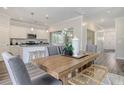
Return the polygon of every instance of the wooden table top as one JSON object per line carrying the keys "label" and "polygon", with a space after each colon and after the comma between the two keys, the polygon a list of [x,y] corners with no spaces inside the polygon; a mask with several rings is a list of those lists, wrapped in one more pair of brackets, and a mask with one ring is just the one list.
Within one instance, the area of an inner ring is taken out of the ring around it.
{"label": "wooden table top", "polygon": [[59,55],[51,56],[43,58],[40,58],[33,61],[33,63],[39,65],[39,67],[40,67],[46,71],[51,75],[57,79],[61,79],[59,78],[64,74],[66,74],[82,66],[83,66],[89,62],[94,60],[98,55],[97,53],[88,53],[88,56],[78,59],[70,57]]}

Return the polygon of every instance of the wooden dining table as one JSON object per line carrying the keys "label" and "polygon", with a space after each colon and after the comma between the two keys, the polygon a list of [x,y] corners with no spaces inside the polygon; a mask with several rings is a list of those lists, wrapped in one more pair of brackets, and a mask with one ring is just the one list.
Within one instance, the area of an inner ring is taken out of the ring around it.
{"label": "wooden dining table", "polygon": [[67,56],[59,55],[50,56],[43,58],[39,58],[34,60],[33,63],[38,65],[40,68],[44,70],[49,74],[55,78],[61,80],[64,85],[69,84],[67,83],[68,79],[68,74],[71,73],[77,69],[82,67],[90,62],[94,60],[98,57],[98,53],[88,53],[87,56],[80,58],[75,58]]}

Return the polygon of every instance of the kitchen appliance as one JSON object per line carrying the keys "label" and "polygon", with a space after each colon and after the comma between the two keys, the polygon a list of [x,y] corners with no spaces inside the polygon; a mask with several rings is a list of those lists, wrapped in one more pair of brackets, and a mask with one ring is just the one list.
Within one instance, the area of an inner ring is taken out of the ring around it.
{"label": "kitchen appliance", "polygon": [[37,38],[36,34],[27,34],[27,38],[30,39],[36,39]]}

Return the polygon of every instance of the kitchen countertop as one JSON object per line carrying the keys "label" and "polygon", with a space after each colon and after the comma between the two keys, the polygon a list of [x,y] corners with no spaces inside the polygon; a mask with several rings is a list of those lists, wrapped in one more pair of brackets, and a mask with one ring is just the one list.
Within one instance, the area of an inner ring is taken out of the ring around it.
{"label": "kitchen countertop", "polygon": [[45,46],[49,46],[49,44],[40,44],[38,45],[10,45],[10,47],[36,47]]}
{"label": "kitchen countertop", "polygon": [[20,45],[20,47],[35,47],[46,46],[50,46],[47,44],[42,44],[40,45]]}
{"label": "kitchen countertop", "polygon": [[38,51],[44,51],[46,57],[47,55],[48,57],[47,46],[49,45],[30,45],[26,46],[22,46],[20,47],[22,50],[23,55],[22,58],[24,63],[28,63],[29,62],[30,54],[31,52]]}

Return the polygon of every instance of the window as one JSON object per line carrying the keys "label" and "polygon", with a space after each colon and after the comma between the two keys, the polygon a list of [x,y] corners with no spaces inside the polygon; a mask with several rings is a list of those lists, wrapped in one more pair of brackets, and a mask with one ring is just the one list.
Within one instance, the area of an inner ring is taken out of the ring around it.
{"label": "window", "polygon": [[68,31],[70,30],[66,31],[61,31],[51,32],[51,43],[54,44],[64,44],[68,42],[71,42],[73,35],[73,31]]}

